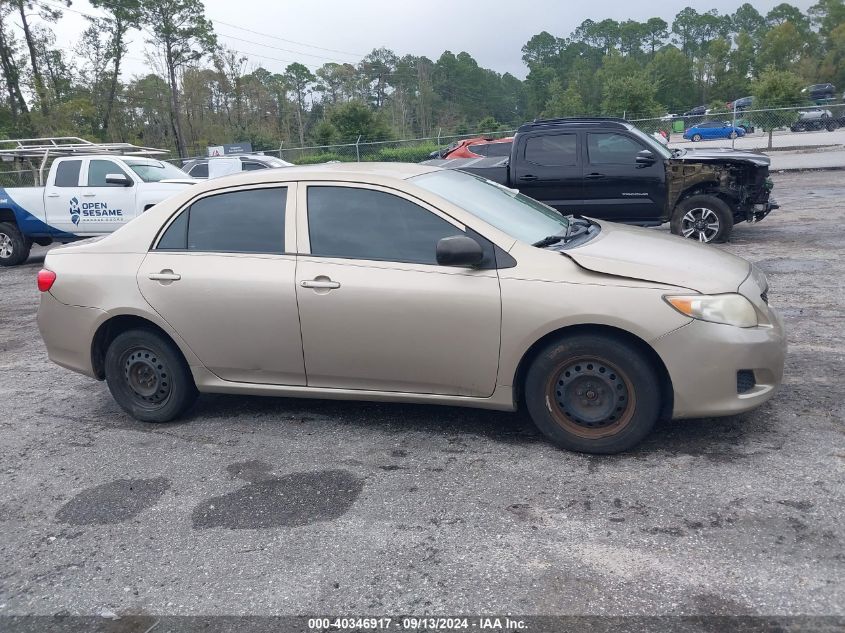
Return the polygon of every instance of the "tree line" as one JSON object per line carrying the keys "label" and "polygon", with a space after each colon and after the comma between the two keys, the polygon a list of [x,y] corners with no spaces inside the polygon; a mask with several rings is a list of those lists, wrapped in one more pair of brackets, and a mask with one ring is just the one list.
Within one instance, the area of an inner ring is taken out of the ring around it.
{"label": "tree line", "polygon": [[[57,47],[54,29],[72,8],[70,0],[0,0],[0,137],[79,136],[92,139],[127,141],[173,149],[182,157],[201,152],[206,145],[249,140],[256,149],[332,144],[474,132],[495,132],[539,116],[598,114],[651,117],[758,93],[770,104],[800,101],[801,86],[830,81],[845,90],[845,0],[820,0],[805,12],[785,2],[763,15],[747,2],[728,15],[686,7],[670,20],[657,16],[645,21],[586,20],[566,37],[542,31],[522,46],[522,59],[529,71],[525,80],[482,67],[468,52],[443,52],[437,60],[377,48],[356,62],[330,61],[318,67],[289,62],[281,73],[250,65],[246,56],[219,38],[201,0],[89,0],[101,13],[89,15],[78,45],[69,50]],[[129,42],[140,37],[145,43],[147,73],[124,78]],[[255,46],[266,47],[272,60],[274,47],[252,40]],[[257,33],[265,41],[274,35]]]}

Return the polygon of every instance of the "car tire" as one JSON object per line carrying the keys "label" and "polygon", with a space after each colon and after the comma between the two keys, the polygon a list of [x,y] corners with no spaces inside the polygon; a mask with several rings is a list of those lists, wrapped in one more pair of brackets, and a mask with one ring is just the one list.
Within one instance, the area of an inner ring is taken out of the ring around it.
{"label": "car tire", "polygon": [[825,129],[830,132],[831,132],[835,131],[838,127],[837,121],[829,119],[825,121]]}
{"label": "car tire", "polygon": [[729,135],[729,138],[731,139],[735,139],[739,136],[738,135],[736,131],[731,131]]}
{"label": "car tire", "polygon": [[699,134],[696,134],[692,135],[691,139],[693,142],[697,142],[702,140],[702,136]]}
{"label": "car tire", "polygon": [[135,419],[146,422],[169,422],[183,414],[196,400],[198,392],[187,364],[178,348],[168,339],[152,329],[132,329],[117,335],[108,347],[105,357],[106,382],[112,395],[120,407]]}
{"label": "car tire", "polygon": [[726,241],[730,235],[734,224],[732,211],[726,202],[719,198],[709,195],[695,195],[681,201],[675,208],[671,218],[670,227],[673,234],[707,243],[713,242],[718,243]]}
{"label": "car tire", "polygon": [[16,266],[26,261],[29,256],[32,244],[31,240],[23,236],[19,229],[14,223],[4,222],[0,224],[0,266]]}
{"label": "car tire", "polygon": [[525,379],[525,399],[530,416],[540,431],[553,443],[562,449],[595,454],[614,454],[629,450],[642,441],[650,432],[659,416],[662,398],[658,374],[641,352],[621,337],[594,334],[561,337],[543,348],[533,360]]}

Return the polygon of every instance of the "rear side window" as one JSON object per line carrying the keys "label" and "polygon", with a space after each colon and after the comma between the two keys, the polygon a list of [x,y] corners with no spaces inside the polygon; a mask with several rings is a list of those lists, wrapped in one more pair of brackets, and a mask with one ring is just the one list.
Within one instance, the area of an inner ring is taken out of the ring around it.
{"label": "rear side window", "polygon": [[79,185],[79,179],[81,167],[81,160],[70,160],[59,163],[56,170],[54,186],[58,187],[75,187]]}
{"label": "rear side window", "polygon": [[87,186],[92,187],[119,187],[123,185],[114,185],[106,182],[106,176],[109,174],[122,174],[126,176],[125,172],[116,164],[110,161],[102,160],[91,160],[89,163],[87,181]]}
{"label": "rear side window", "polygon": [[181,250],[213,252],[266,253],[284,253],[284,230],[287,188],[267,188],[224,193],[204,198],[193,204],[172,222],[159,241],[157,250]]}
{"label": "rear side window", "polygon": [[575,134],[556,134],[531,137],[527,139],[525,147],[525,160],[534,164],[544,166],[573,166],[577,164],[577,138]]}
{"label": "rear side window", "polygon": [[603,164],[622,164],[631,165],[635,164],[636,155],[645,148],[629,137],[618,133],[589,133],[588,138],[588,151],[590,163],[594,165]]}
{"label": "rear side window", "polygon": [[257,162],[242,162],[242,171],[250,171],[266,169],[269,167],[265,165]]}
{"label": "rear side window", "polygon": [[319,256],[428,264],[436,264],[436,245],[440,238],[462,234],[460,229],[427,210],[403,198],[381,191],[348,187],[312,186],[308,188],[308,219],[311,253]]}

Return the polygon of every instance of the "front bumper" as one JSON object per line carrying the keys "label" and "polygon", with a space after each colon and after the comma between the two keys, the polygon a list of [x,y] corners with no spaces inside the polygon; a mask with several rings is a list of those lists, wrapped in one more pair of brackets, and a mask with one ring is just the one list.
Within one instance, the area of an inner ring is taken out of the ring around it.
{"label": "front bumper", "polygon": [[[786,348],[786,340],[780,315],[769,307],[767,316],[772,325],[749,328],[742,328],[696,320],[662,337],[652,345],[665,364],[671,379],[674,393],[673,418],[707,417],[733,415],[756,408],[772,397],[782,380]],[[754,387],[738,394],[737,373],[742,370],[752,370],[755,381]]]}
{"label": "front bumper", "polygon": [[764,203],[753,204],[747,212],[747,222],[752,223],[758,222],[763,219],[773,210],[780,208],[773,197],[769,197],[769,199]]}

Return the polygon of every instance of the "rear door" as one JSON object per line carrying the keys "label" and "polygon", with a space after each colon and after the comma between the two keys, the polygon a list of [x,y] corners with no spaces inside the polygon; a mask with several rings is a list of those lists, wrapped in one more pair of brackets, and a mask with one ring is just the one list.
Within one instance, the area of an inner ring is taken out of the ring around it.
{"label": "rear door", "polygon": [[305,385],[305,379],[299,322],[294,283],[296,265],[294,225],[295,185],[279,186],[274,184],[214,192],[195,201],[173,219],[145,259],[137,275],[138,284],[145,299],[179,334],[208,370],[227,381],[286,385]]}
{"label": "rear door", "polygon": [[580,211],[583,203],[582,163],[578,149],[580,132],[572,131],[566,132],[545,132],[518,137],[517,155],[511,168],[511,184],[521,192],[564,213]]}
{"label": "rear door", "polygon": [[666,201],[665,165],[661,156],[655,154],[655,163],[649,166],[643,166],[636,163],[637,154],[643,150],[654,151],[623,131],[591,131],[586,133],[586,143],[584,149],[584,214],[592,217],[643,224],[658,223]]}
{"label": "rear door", "polygon": [[79,197],[83,163],[83,159],[60,159],[55,163],[51,180],[44,190],[44,198],[46,223],[61,232],[79,235],[91,234],[90,227],[82,221]]}

